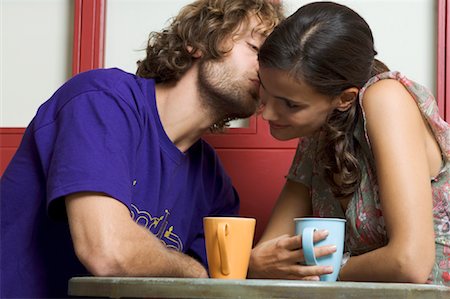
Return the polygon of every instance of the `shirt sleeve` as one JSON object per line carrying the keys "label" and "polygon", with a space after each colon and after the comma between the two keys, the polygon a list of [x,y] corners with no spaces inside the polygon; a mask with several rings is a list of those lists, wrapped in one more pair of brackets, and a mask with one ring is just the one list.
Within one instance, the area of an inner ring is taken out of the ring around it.
{"label": "shirt sleeve", "polygon": [[[79,95],[66,103],[57,113],[53,122],[37,129],[35,133],[38,147],[40,151],[50,152],[47,173],[47,204],[50,214],[50,205],[57,199],[72,193],[85,191],[106,193],[128,205],[131,200],[131,175],[134,165],[134,153],[136,149],[139,137],[139,126],[137,117],[132,108],[118,96],[102,91],[91,91]],[[46,136],[53,136],[53,140],[49,141]],[[53,134],[48,133],[53,130]]]}
{"label": "shirt sleeve", "polygon": [[304,137],[300,139],[296,151],[295,155],[288,174],[286,178],[293,181],[301,183],[310,188],[312,184],[312,178],[314,155],[314,143],[312,139]]}

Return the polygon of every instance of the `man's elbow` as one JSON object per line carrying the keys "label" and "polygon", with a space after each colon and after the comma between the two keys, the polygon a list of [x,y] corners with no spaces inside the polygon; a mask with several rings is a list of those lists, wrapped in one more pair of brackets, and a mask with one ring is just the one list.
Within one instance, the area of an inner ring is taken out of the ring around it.
{"label": "man's elbow", "polygon": [[125,259],[111,249],[89,248],[85,248],[76,251],[77,256],[80,261],[91,274],[95,276],[130,276],[126,271]]}

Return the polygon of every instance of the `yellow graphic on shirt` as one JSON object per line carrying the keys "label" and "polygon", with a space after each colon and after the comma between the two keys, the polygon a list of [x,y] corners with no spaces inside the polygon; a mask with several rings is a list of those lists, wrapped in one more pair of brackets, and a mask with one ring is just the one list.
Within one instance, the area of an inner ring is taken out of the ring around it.
{"label": "yellow graphic on shirt", "polygon": [[151,214],[144,210],[140,210],[136,205],[131,204],[132,209],[130,210],[131,216],[136,223],[146,228],[158,238],[169,248],[171,248],[181,252],[183,251],[183,245],[182,241],[178,235],[174,231],[174,226],[169,226],[169,222],[168,220],[170,213],[166,208],[165,214],[159,217],[153,217]]}

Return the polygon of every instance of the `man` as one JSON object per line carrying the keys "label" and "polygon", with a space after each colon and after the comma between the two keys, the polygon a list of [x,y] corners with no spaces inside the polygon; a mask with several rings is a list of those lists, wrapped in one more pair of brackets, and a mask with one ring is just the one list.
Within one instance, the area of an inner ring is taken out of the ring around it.
{"label": "man", "polygon": [[219,128],[229,119],[249,116],[255,112],[258,102],[257,52],[265,37],[282,17],[280,8],[262,0],[199,0],[183,8],[167,29],[150,37],[146,60],[140,61],[137,76],[115,69],[89,71],[74,77],[65,84],[41,107],[26,131],[21,145],[1,179],[2,224],[1,297],[63,297],[67,295],[67,281],[71,276],[91,274],[101,276],[148,276],[207,277],[202,218],[208,215],[228,215],[237,213],[239,200],[213,149],[200,137],[211,128]]}

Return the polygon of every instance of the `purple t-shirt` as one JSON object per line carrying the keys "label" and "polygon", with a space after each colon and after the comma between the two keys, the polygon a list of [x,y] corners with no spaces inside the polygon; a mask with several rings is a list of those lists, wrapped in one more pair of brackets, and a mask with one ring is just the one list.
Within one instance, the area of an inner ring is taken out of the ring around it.
{"label": "purple t-shirt", "polygon": [[1,297],[67,297],[67,285],[69,277],[88,274],[74,253],[65,212],[64,195],[82,191],[104,192],[128,206],[132,218],[157,236],[166,246],[186,253],[198,259],[206,266],[202,218],[207,215],[234,215],[238,212],[239,199],[214,150],[201,139],[185,153],[179,151],[166,134],[158,116],[155,99],[155,84],[153,80],[140,78],[117,69],[106,69],[86,72],[76,76],[63,85],[47,102],[43,104],[27,129],[19,149],[6,170],[1,181]]}

